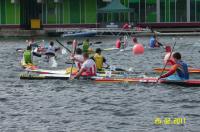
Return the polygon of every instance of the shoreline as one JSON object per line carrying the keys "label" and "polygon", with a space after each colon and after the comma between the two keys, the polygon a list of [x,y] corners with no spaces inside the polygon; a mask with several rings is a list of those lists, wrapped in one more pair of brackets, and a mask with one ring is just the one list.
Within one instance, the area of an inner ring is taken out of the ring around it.
{"label": "shoreline", "polygon": [[[65,32],[78,31],[82,31],[85,29],[62,29],[63,31],[59,31],[60,29],[52,29],[34,30],[29,30],[11,29],[1,29],[0,32],[0,37],[60,37],[63,32],[64,30]],[[117,29],[111,30],[107,29],[103,31],[98,29],[95,29],[97,33],[96,37],[97,36],[118,36],[122,35],[139,36],[149,36],[153,35],[153,33],[149,31],[141,31],[127,30],[123,30]],[[165,30],[159,29],[153,30],[156,31],[158,36],[200,36],[200,31],[199,29],[193,30],[185,30],[184,27],[181,31],[181,29],[177,29],[179,30],[172,28],[174,29],[167,29],[167,31]]]}

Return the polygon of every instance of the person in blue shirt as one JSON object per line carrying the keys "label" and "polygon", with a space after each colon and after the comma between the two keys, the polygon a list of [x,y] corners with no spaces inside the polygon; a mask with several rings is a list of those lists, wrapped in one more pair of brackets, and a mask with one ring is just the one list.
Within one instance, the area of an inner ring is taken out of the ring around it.
{"label": "person in blue shirt", "polygon": [[160,42],[158,42],[157,36],[154,32],[154,34],[150,39],[149,43],[149,47],[152,48],[163,46]]}
{"label": "person in blue shirt", "polygon": [[175,54],[174,52],[172,56],[174,63],[174,64],[167,73],[159,77],[161,78],[158,79],[164,78],[168,80],[188,80],[189,78],[188,66],[187,63],[183,62],[181,59],[181,54],[179,52],[175,52]]}

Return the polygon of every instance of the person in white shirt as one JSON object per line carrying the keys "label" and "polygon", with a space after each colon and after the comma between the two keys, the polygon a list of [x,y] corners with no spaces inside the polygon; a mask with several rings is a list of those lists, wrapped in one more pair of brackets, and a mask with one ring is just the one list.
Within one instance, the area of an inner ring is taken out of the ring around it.
{"label": "person in white shirt", "polygon": [[75,64],[78,69],[78,72],[80,70],[82,65],[84,61],[83,55],[82,54],[82,50],[79,48],[76,49],[76,54],[74,55],[73,53],[70,58],[70,59],[75,61]]}
{"label": "person in white shirt", "polygon": [[84,61],[82,65],[80,70],[79,71],[74,77],[75,78],[79,78],[81,76],[88,76],[86,77],[96,76],[96,74],[97,70],[96,65],[94,61],[95,60],[90,59],[88,54],[86,53],[83,54]]}

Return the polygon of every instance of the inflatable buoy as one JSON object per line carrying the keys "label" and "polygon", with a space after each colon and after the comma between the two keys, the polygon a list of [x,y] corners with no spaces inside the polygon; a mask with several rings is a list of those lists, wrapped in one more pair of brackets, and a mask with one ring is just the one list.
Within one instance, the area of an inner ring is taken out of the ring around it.
{"label": "inflatable buoy", "polygon": [[117,38],[116,45],[115,44],[116,48],[120,48],[121,47],[121,43],[119,38],[118,40]]}
{"label": "inflatable buoy", "polygon": [[132,50],[133,54],[143,54],[144,52],[144,48],[142,44],[135,44]]}

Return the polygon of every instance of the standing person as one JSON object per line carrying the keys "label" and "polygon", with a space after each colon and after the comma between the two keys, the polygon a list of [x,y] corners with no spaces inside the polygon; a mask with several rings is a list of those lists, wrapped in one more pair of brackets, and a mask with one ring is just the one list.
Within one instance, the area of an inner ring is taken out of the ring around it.
{"label": "standing person", "polygon": [[82,65],[80,70],[79,71],[72,79],[75,78],[79,78],[80,76],[84,76],[89,77],[96,76],[97,68],[96,70],[96,65],[94,61],[95,60],[90,59],[88,53],[84,53],[83,55],[84,61]]}
{"label": "standing person", "polygon": [[[96,51],[95,55],[91,58],[95,61],[97,69],[97,71],[102,71],[103,69],[103,63],[106,63],[106,59],[105,58],[101,53],[102,50],[99,48],[97,48]],[[109,65],[108,64],[108,66],[109,66]]]}
{"label": "standing person", "polygon": [[186,63],[181,60],[181,54],[179,52],[175,52],[175,54],[174,52],[172,56],[173,58],[174,64],[168,72],[160,77],[159,78],[159,79],[164,78],[166,78],[168,80],[187,80],[189,79],[188,66]]}
{"label": "standing person", "polygon": [[87,39],[83,41],[83,53],[88,53],[89,45],[90,47],[89,40],[90,39]]}

